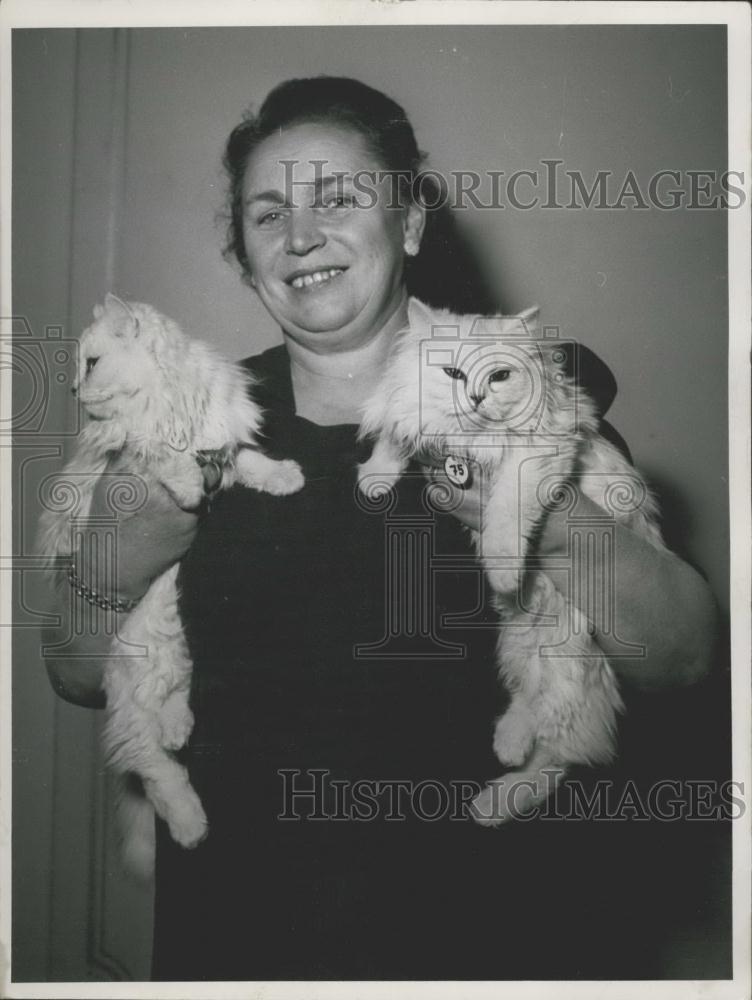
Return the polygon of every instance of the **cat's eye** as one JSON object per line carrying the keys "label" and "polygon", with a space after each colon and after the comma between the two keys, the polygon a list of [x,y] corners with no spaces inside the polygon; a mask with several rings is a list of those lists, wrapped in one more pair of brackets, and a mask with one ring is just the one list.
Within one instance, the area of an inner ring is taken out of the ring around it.
{"label": "cat's eye", "polygon": [[489,383],[493,383],[500,382],[504,381],[508,379],[511,373],[511,369],[499,369],[491,373],[489,377]]}
{"label": "cat's eye", "polygon": [[88,375],[93,369],[97,363],[100,357],[89,357],[86,361],[86,374]]}
{"label": "cat's eye", "polygon": [[450,378],[457,380],[466,380],[466,375],[459,369],[451,367],[444,367],[443,370]]}

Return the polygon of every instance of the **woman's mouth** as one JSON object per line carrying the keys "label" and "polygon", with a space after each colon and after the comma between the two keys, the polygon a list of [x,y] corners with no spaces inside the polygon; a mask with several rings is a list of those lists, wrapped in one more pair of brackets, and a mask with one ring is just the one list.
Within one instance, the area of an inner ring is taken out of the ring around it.
{"label": "woman's mouth", "polygon": [[320,287],[343,274],[346,268],[332,267],[312,271],[298,272],[286,280],[286,283],[296,290],[306,290]]}

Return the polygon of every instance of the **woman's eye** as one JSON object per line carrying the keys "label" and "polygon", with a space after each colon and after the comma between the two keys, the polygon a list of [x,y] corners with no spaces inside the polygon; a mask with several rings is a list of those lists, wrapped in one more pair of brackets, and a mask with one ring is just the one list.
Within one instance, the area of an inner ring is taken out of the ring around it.
{"label": "woman's eye", "polygon": [[511,373],[511,369],[500,369],[492,373],[489,378],[489,382],[492,383],[504,381],[508,379]]}
{"label": "woman's eye", "polygon": [[325,208],[351,208],[355,203],[354,197],[343,195],[338,196],[334,196],[324,200],[323,204]]}
{"label": "woman's eye", "polygon": [[451,378],[457,380],[461,380],[465,381],[466,377],[464,373],[459,369],[450,367],[446,367],[442,370]]}
{"label": "woman's eye", "polygon": [[89,357],[86,361],[86,374],[88,375],[93,369],[97,363],[100,357]]}
{"label": "woman's eye", "polygon": [[257,226],[267,227],[276,225],[284,218],[282,210],[272,210],[263,214],[257,221]]}

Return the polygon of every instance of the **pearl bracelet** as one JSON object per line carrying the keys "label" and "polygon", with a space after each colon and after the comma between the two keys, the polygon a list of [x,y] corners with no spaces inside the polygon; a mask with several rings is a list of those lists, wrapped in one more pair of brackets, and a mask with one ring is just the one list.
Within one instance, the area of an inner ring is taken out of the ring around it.
{"label": "pearl bracelet", "polygon": [[133,599],[114,599],[103,596],[85,584],[77,575],[75,563],[71,561],[68,569],[67,578],[70,585],[78,596],[86,600],[89,604],[94,605],[104,610],[111,610],[122,613],[132,611],[139,603],[141,598]]}

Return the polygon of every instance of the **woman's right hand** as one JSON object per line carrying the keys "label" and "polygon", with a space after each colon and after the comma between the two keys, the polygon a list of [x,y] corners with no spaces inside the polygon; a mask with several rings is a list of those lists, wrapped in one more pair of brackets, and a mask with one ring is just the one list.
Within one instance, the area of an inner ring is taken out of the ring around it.
{"label": "woman's right hand", "polygon": [[[120,457],[115,457],[99,479],[92,500],[87,536],[97,535],[101,530],[112,532],[112,519],[116,517],[116,566],[106,574],[110,584],[96,584],[104,578],[104,566],[94,553],[102,551],[102,546],[83,545],[77,557],[78,574],[86,584],[107,596],[128,600],[138,599],[145,593],[152,581],[185,555],[193,540],[198,525],[198,511],[187,511],[179,507],[167,489],[152,476],[135,472],[127,468]],[[117,502],[123,498],[135,496],[135,503]],[[102,527],[96,524],[97,517],[111,522]],[[115,594],[110,593],[114,580]]]}

